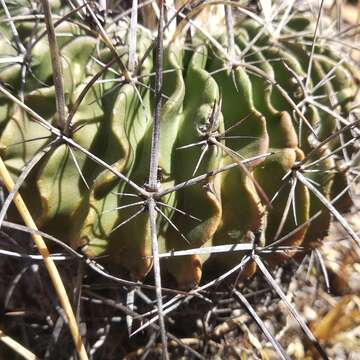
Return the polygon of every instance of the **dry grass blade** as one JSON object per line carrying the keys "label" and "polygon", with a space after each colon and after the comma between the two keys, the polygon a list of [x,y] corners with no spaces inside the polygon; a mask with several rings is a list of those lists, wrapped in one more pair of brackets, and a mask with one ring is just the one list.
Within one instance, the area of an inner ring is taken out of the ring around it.
{"label": "dry grass blade", "polygon": [[10,304],[11,299],[14,294],[16,287],[19,286],[19,283],[25,274],[25,273],[31,269],[31,266],[26,266],[17,273],[8,289],[7,288],[6,295],[4,301],[4,308],[8,308],[9,302]]}
{"label": "dry grass blade", "polygon": [[328,357],[325,351],[322,347],[309,328],[293,306],[288,300],[286,296],[280,287],[276,282],[267,269],[265,265],[261,259],[258,255],[254,255],[254,259],[264,277],[271,287],[275,290],[279,297],[283,300],[291,314],[298,323],[306,335],[312,343],[317,350],[319,354],[323,359],[328,360]]}
{"label": "dry grass blade", "polygon": [[279,356],[280,359],[286,360],[290,360],[290,358],[282,347],[281,345],[274,337],[267,328],[266,326],[260,317],[259,317],[254,309],[247,300],[245,296],[240,292],[234,289],[233,293],[238,300],[242,303],[250,314],[251,316],[260,328],[263,333],[267,338],[270,342],[276,351]]}
{"label": "dry grass blade", "polygon": [[13,350],[24,359],[29,360],[38,360],[39,358],[34,354],[22,345],[16,341],[12,338],[8,336],[1,330],[0,331],[0,341],[7,345],[9,347]]}
{"label": "dry grass blade", "polygon": [[[41,235],[33,234],[32,237],[40,253],[43,257],[45,266],[52,281],[60,303],[66,315],[68,322],[70,331],[77,351],[81,360],[85,360],[88,359],[86,351],[80,335],[79,329],[68,297],[60,275],[53,260],[51,259],[50,254],[44,241]],[[30,213],[20,195],[18,193],[14,198],[14,202],[18,210],[26,225],[32,229],[37,230],[37,227]],[[2,159],[0,157],[0,174],[8,191],[11,192],[14,186],[14,183]]]}

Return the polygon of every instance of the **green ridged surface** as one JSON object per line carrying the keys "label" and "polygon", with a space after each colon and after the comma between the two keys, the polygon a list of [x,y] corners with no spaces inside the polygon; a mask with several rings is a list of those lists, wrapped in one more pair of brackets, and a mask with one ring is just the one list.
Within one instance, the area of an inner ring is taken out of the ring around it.
{"label": "green ridged surface", "polygon": [[[158,217],[159,246],[161,252],[206,246],[249,242],[249,232],[262,233],[261,243],[266,246],[274,241],[291,189],[290,181],[269,208],[256,187],[256,182],[270,200],[284,183],[283,177],[321,141],[337,130],[340,125],[333,116],[317,106],[308,105],[303,112],[317,134],[317,141],[305,123],[299,130],[300,121],[289,102],[276,87],[240,65],[229,70],[227,61],[222,53],[203,37],[195,35],[185,51],[181,38],[164,49],[164,79],[160,145],[161,189],[166,189],[193,177],[230,164],[239,159],[249,158],[270,152],[270,156],[251,162],[247,167],[249,174],[241,166],[209,177],[202,182],[167,195],[160,200],[170,207],[159,205],[160,209],[182,232],[183,238],[162,215]],[[116,227],[140,209],[142,205],[115,210],[139,200],[123,194],[133,192],[131,187],[64,143],[54,146],[35,168],[23,187],[23,193],[40,227],[76,247],[81,246],[89,256],[107,255],[107,262],[126,268],[133,279],[142,280],[152,267],[149,218],[146,211],[120,228]],[[146,183],[149,169],[154,97],[150,88],[154,86],[154,78],[146,75],[154,72],[153,53],[142,64],[136,91],[133,85],[117,81],[119,68],[116,63],[99,78],[105,81],[92,86],[75,113],[71,128],[71,138],[141,186]],[[311,49],[309,37],[274,42],[268,35],[256,36],[262,28],[253,20],[245,20],[235,30],[235,42],[239,54],[252,42],[251,49],[242,61],[251,64],[277,82],[296,104],[304,97],[294,75],[306,77]],[[65,20],[57,29],[63,67],[65,99],[70,111],[87,82],[112,58],[111,51],[91,32]],[[15,179],[24,165],[53,139],[47,138],[24,142],[31,139],[49,136],[48,132],[1,94],[0,101],[1,155]],[[348,63],[337,65],[341,55],[332,49],[316,47],[309,85],[316,86],[335,65],[334,77],[316,90],[313,95],[326,95],[318,102],[346,117],[356,94],[355,71]],[[55,126],[56,122],[55,94],[47,39],[45,35],[32,47],[24,88],[24,102]],[[284,236],[322,209],[321,216],[288,238],[284,245],[311,247],[324,238],[329,228],[330,216],[316,196],[298,181],[294,190],[297,219],[290,210],[279,237]],[[320,172],[305,173],[327,199],[334,197],[346,186],[346,171],[327,171],[341,166],[344,154],[340,151],[337,158],[332,157],[321,161],[313,168]],[[165,269],[174,276],[182,288],[199,283],[207,256],[192,255],[164,261]],[[210,144],[195,174],[193,173],[203,150],[201,146],[177,149],[204,139],[204,129],[209,129],[209,116],[220,103],[222,108],[212,131],[218,135],[233,126],[228,139],[218,138],[222,146]],[[16,93],[21,81],[21,65],[13,64],[0,67],[0,81]],[[17,26],[22,42],[28,44],[31,36],[41,34],[45,28],[41,22],[35,30],[31,22],[18,22]],[[18,52],[5,40],[13,37],[8,27],[1,23],[0,54],[4,57],[15,56]],[[313,28],[304,18],[295,17],[282,32],[287,35]],[[239,261],[241,253],[217,255],[217,273]],[[150,34],[138,29],[137,54],[140,59],[152,42]],[[338,138],[310,157],[309,163],[341,145]],[[123,30],[120,35],[126,44],[116,47],[119,56],[127,63],[127,34]],[[344,212],[351,206],[351,198],[346,194],[336,206]],[[173,206],[201,220],[197,221],[174,211]],[[77,165],[88,182],[89,190],[81,177]],[[288,256],[274,257],[275,264]],[[225,48],[226,40],[222,37],[217,39]],[[350,158],[356,148],[348,147]],[[345,141],[352,135],[348,132],[344,134]]]}

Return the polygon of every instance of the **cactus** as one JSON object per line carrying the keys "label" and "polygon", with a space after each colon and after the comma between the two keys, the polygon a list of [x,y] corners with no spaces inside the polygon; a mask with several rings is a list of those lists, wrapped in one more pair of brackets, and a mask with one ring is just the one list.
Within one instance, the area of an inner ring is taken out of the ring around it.
{"label": "cactus", "polygon": [[[357,149],[354,141],[333,157],[331,152],[351,139],[351,130],[342,133],[340,129],[346,125],[357,90],[355,67],[343,61],[333,48],[311,45],[311,34],[299,38],[299,33],[312,34],[315,26],[302,14],[289,20],[276,38],[252,18],[242,20],[234,29],[234,50],[241,60],[230,66],[226,39],[224,35],[207,38],[200,32],[193,34],[184,51],[184,38],[175,35],[164,48],[164,71],[159,150],[159,193],[196,176],[238,163],[233,169],[209,176],[191,186],[168,194],[158,199],[158,231],[160,252],[248,242],[250,233],[260,234],[262,246],[266,246],[305,223],[324,206],[321,201],[296,174],[297,169],[328,201],[347,186],[348,163]],[[127,269],[133,279],[142,280],[152,268],[150,228],[145,202],[133,187],[97,165],[67,143],[54,140],[47,131],[2,95],[1,142],[2,156],[15,179],[27,162],[48,145],[53,143],[25,183],[23,192],[41,228],[93,256],[107,253],[109,262]],[[68,137],[116,169],[141,187],[146,184],[150,154],[154,100],[152,90],[153,80],[148,74],[155,71],[151,53],[146,56],[133,81],[121,80],[121,68],[116,62],[88,89],[91,79],[112,59],[113,53],[91,30],[65,20],[56,27],[63,71],[64,95],[71,118]],[[21,85],[25,104],[54,125],[58,124],[47,37],[36,38],[46,30],[44,24],[16,23],[19,44],[26,44],[34,34],[36,39],[27,55],[29,63],[25,79],[21,84],[22,68],[18,63],[3,67],[0,74],[1,82],[16,92]],[[183,288],[199,283],[207,256],[194,255],[168,260],[164,265]],[[282,245],[312,247],[327,234],[331,215],[327,209],[314,221],[290,235]],[[152,41],[150,33],[138,27],[136,57],[141,60]],[[127,30],[120,27],[117,31],[123,45],[117,45],[115,49],[123,64],[128,64]],[[8,38],[15,42],[15,35],[3,24],[4,33],[1,46],[5,57],[15,56],[17,50],[8,44]],[[239,260],[239,254],[222,256],[218,260],[226,267]],[[351,204],[347,192],[335,206],[346,211]],[[317,146],[337,130],[341,136]],[[273,259],[277,262],[291,255],[287,254]],[[239,164],[245,159],[246,165]]]}
{"label": "cactus", "polygon": [[[192,288],[200,283],[203,272],[221,273],[240,262],[244,251],[211,255],[211,247],[253,243],[260,249],[270,248],[269,262],[277,266],[293,256],[300,247],[308,251],[318,246],[328,233],[332,214],[336,217],[353,206],[349,191],[353,168],[358,164],[359,131],[353,105],[358,92],[359,71],[350,58],[344,60],[338,46],[313,41],[319,27],[305,12],[282,18],[285,22],[263,23],[257,15],[233,4],[238,11],[232,34],[216,29],[210,34],[202,30],[186,31],[186,20],[181,21],[176,32],[166,31],[163,52],[163,85],[161,91],[160,136],[158,143],[157,183],[155,189],[149,178],[149,165],[152,161],[154,114],[159,103],[154,87],[158,79],[156,51],[152,47],[155,37],[151,31],[138,26],[134,40],[127,24],[107,18],[106,37],[97,28],[99,22],[86,7],[78,11],[87,22],[80,24],[70,18],[56,23],[57,45],[60,53],[66,124],[62,124],[57,106],[58,98],[46,27],[43,21],[10,21],[0,23],[1,86],[22,99],[27,108],[18,105],[2,91],[0,102],[1,157],[16,180],[33,158],[39,157],[20,189],[40,229],[55,236],[91,257],[105,255],[105,263],[113,269],[124,268],[132,280],[143,281],[153,265],[151,206],[155,209],[159,254],[201,248],[210,250],[206,253],[170,257],[161,263],[163,269],[175,278],[179,288]],[[7,5],[13,17],[29,15],[26,2]],[[55,1],[50,3],[52,11],[59,18],[70,11],[67,5]],[[250,262],[245,275],[251,276],[257,267]],[[44,119],[43,124],[25,109],[31,109]],[[359,245],[359,238],[350,229],[350,234]],[[0,18],[8,18],[5,9]],[[191,9],[189,18],[197,14]]]}

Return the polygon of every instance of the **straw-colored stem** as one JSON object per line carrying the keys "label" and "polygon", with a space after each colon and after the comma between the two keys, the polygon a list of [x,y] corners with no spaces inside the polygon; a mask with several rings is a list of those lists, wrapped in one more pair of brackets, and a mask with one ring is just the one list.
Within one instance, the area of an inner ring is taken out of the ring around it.
{"label": "straw-colored stem", "polygon": [[[54,262],[51,257],[45,242],[41,236],[37,234],[32,234],[33,240],[40,254],[42,255],[45,266],[48,272],[58,297],[60,303],[66,315],[68,321],[68,325],[75,344],[76,351],[77,351],[81,360],[86,360],[88,359],[84,345],[82,341],[74,314],[62,280]],[[14,196],[14,203],[25,224],[31,229],[38,230],[36,225],[27,207],[20,194],[19,193]],[[0,158],[0,175],[5,186],[10,193],[15,185],[1,157]]]}
{"label": "straw-colored stem", "polygon": [[27,360],[38,360],[39,358],[33,353],[26,348],[15,340],[7,335],[1,330],[0,331],[0,341],[2,342],[13,350],[19,355],[23,358]]}

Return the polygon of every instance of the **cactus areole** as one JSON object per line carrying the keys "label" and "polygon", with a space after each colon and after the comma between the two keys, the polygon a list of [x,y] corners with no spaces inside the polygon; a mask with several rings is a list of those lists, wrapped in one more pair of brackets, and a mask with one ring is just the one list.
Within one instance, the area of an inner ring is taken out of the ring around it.
{"label": "cactus areole", "polygon": [[[313,46],[316,24],[306,15],[294,15],[275,32],[240,12],[235,18],[232,49],[226,33],[207,35],[202,31],[187,30],[186,26],[174,33],[165,33],[158,169],[158,190],[151,194],[147,189],[155,101],[154,92],[156,62],[153,47],[156,35],[139,25],[130,45],[128,23],[107,19],[106,33],[113,45],[111,49],[102,35],[87,23],[80,25],[69,18],[54,24],[59,51],[68,129],[67,137],[62,139],[2,93],[0,97],[0,134],[1,156],[16,180],[28,162],[44,150],[43,155],[27,177],[20,190],[40,228],[92,257],[102,256],[111,267],[126,269],[132,279],[143,280],[152,268],[151,231],[147,205],[149,198],[154,199],[157,216],[157,234],[160,253],[251,243],[262,249],[268,246],[270,263],[282,263],[299,249],[305,251],[314,247],[327,235],[332,214],[324,204],[328,202],[339,211],[347,211],[352,204],[348,191],[352,168],[358,165],[358,129],[353,105],[358,89],[356,81],[358,74],[350,59],[344,60],[340,47],[319,41]],[[23,100],[25,104],[55,128],[59,125],[52,65],[44,21],[14,21],[15,32],[7,21],[0,24],[0,59],[19,57],[18,43],[27,50],[19,55],[25,59],[10,63],[0,62],[1,86]],[[218,275],[241,261],[245,251],[231,251],[211,255],[211,251],[200,253],[188,251],[188,255],[168,257],[161,262],[162,268],[176,279],[179,287],[189,287],[199,284],[203,273],[209,268]],[[130,60],[129,51],[135,42],[135,65],[129,79],[123,72]],[[31,11],[18,3],[9,5],[13,16],[27,15]],[[52,13],[63,15],[71,10],[52,1]],[[112,167],[106,168],[89,157],[89,153]]]}

